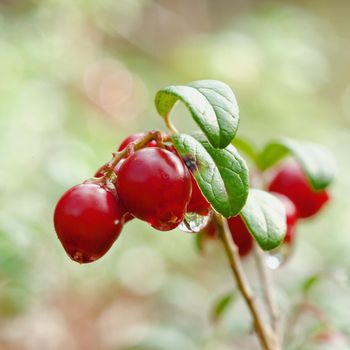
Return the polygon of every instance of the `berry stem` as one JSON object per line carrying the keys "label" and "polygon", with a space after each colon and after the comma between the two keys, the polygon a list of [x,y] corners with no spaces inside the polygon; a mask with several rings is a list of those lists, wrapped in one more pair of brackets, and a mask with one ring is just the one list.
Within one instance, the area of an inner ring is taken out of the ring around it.
{"label": "berry stem", "polygon": [[104,182],[114,176],[114,169],[120,160],[126,157],[135,151],[140,149],[147,145],[150,141],[155,140],[159,144],[167,140],[167,136],[163,136],[160,131],[150,131],[143,136],[133,142],[130,143],[126,148],[119,152],[113,153],[113,157],[106,168],[106,171],[103,177],[96,180],[99,182]]}
{"label": "berry stem", "polygon": [[280,332],[281,334],[280,325],[280,317],[278,309],[273,291],[273,281],[272,276],[270,272],[266,267],[264,256],[262,251],[256,243],[254,243],[254,256],[257,268],[258,275],[260,280],[260,283],[262,287],[267,308],[270,317],[272,328],[275,334],[275,340],[276,344],[280,344]]}
{"label": "berry stem", "polygon": [[214,219],[222,241],[224,245],[225,251],[229,260],[231,269],[239,289],[248,307],[253,319],[255,328],[257,334],[263,349],[266,350],[280,350],[276,345],[276,347],[271,344],[272,334],[273,334],[270,328],[265,324],[254,299],[251,287],[242,266],[237,247],[234,242],[228,230],[226,222],[222,216],[218,214],[214,214]]}

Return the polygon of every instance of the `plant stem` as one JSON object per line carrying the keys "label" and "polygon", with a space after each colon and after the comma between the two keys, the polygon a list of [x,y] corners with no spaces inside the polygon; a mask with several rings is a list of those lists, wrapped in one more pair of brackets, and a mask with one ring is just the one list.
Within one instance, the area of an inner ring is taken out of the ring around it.
{"label": "plant stem", "polygon": [[278,350],[270,344],[272,332],[265,324],[260,314],[255,301],[253,295],[249,282],[244,272],[238,252],[238,248],[233,241],[231,236],[226,226],[226,222],[221,215],[215,213],[215,221],[220,233],[220,236],[223,242],[226,253],[230,263],[230,266],[237,284],[237,286],[243,296],[251,314],[254,322],[255,329],[263,349],[266,350]]}
{"label": "plant stem", "polygon": [[165,123],[167,127],[171,132],[173,134],[178,134],[178,131],[172,122],[171,123],[170,117],[170,113],[167,113],[164,119],[165,121]]}
{"label": "plant stem", "polygon": [[114,169],[120,160],[126,157],[133,152],[137,150],[142,148],[150,142],[150,141],[155,140],[160,143],[167,138],[162,136],[161,132],[157,131],[150,131],[133,142],[132,142],[125,148],[119,152],[113,153],[113,157],[106,168],[106,171],[103,177],[99,179],[98,178],[99,182],[103,182],[114,174]]}
{"label": "plant stem", "polygon": [[280,344],[280,332],[281,334],[280,325],[280,318],[278,308],[275,301],[275,297],[273,293],[273,282],[271,274],[269,270],[267,270],[264,258],[263,253],[259,247],[255,242],[254,245],[254,255],[258,273],[260,281],[263,291],[266,304],[269,314],[271,322],[272,328],[275,334],[275,340],[277,344]]}

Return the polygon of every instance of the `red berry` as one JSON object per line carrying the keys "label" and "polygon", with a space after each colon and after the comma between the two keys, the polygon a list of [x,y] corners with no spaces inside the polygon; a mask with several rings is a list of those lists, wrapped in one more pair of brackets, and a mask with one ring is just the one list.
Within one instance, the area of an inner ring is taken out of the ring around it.
{"label": "red berry", "polygon": [[293,243],[294,235],[295,237],[296,224],[298,219],[298,215],[297,210],[294,204],[289,198],[284,195],[277,193],[273,193],[283,204],[285,208],[286,212],[287,227],[287,231],[285,236],[284,243],[290,244]]}
{"label": "red berry", "polygon": [[119,169],[116,187],[120,199],[128,211],[136,217],[149,223],[155,228],[164,231],[170,230],[178,226],[184,217],[191,194],[191,180],[189,172],[180,159],[175,155],[167,150],[156,147],[144,148],[134,153],[128,157]]}
{"label": "red berry", "polygon": [[192,174],[191,173],[192,193],[191,198],[186,211],[196,213],[204,216],[208,215],[211,209],[211,206],[203,195],[197,183]]}
{"label": "red berry", "polygon": [[313,216],[322,208],[329,199],[329,194],[324,190],[316,192],[310,186],[305,175],[297,164],[293,162],[289,162],[284,164],[273,179],[269,186],[269,191],[276,192],[283,194],[290,198],[296,206],[299,217],[306,218]]}
{"label": "red berry", "polygon": [[107,189],[98,184],[84,183],[75,186],[63,194],[56,206],[54,216],[54,224],[57,235],[68,255],[75,261],[82,263],[88,263],[96,260],[103,256],[109,249],[120,234],[123,224],[123,218],[124,212],[123,208],[112,193]]}
{"label": "red berry", "polygon": [[242,218],[238,215],[237,216],[227,219],[228,225],[233,239],[238,248],[239,252],[239,255],[243,257],[250,253],[253,247],[253,238],[249,231],[248,230],[245,223]]}
{"label": "red berry", "polygon": [[[146,133],[144,132],[139,132],[141,133],[136,133],[129,136],[124,140],[123,140],[118,149],[118,151],[121,151],[126,148],[129,144],[129,143],[133,142],[142,137],[146,135]],[[154,139],[147,144],[147,147],[156,147],[157,145],[156,141]]]}

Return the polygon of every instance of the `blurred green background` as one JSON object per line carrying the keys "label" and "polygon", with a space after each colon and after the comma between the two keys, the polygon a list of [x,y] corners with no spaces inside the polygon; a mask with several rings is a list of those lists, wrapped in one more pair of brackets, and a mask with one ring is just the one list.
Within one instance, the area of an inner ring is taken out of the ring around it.
{"label": "blurred green background", "polygon": [[[350,118],[350,1],[286,1],[134,0],[126,1],[104,0],[0,0],[0,163],[1,186],[0,237],[0,349],[47,349],[200,350],[255,349],[258,345],[251,333],[250,318],[242,301],[238,295],[221,320],[213,323],[210,316],[213,303],[224,294],[235,290],[220,243],[210,241],[201,256],[196,249],[193,235],[178,231],[158,232],[136,219],[126,225],[119,239],[106,256],[94,264],[80,266],[68,259],[54,233],[52,219],[55,203],[66,189],[92,176],[97,168],[109,159],[111,154],[126,136],[139,131],[165,128],[152,103],[156,91],[163,86],[199,79],[219,79],[229,84],[236,94],[241,112],[240,135],[247,137],[260,147],[271,138],[282,135],[319,142],[330,148],[337,158],[338,178],[332,189],[333,202],[316,219],[299,225],[297,246],[290,262],[276,272],[277,296],[284,315],[293,314],[297,303],[304,311],[296,323],[289,349],[349,349],[350,325],[349,236]],[[175,122],[184,131],[193,126],[188,113],[180,105],[175,112]],[[252,260],[248,258],[244,263],[249,275],[256,281]],[[316,334],[326,325],[326,335]]]}

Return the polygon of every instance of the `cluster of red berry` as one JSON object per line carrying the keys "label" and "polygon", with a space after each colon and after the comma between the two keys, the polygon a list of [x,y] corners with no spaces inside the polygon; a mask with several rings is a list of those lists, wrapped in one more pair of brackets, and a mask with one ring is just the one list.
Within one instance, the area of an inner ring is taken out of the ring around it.
{"label": "cluster of red berry", "polygon": [[[115,165],[113,177],[107,179],[105,175],[108,170],[108,163],[102,166],[96,173],[94,178],[76,186],[65,192],[58,202],[54,214],[54,222],[56,233],[68,255],[75,261],[82,263],[87,263],[97,260],[107,252],[118,237],[124,224],[135,217],[147,222],[156,229],[166,231],[176,228],[183,220],[186,212],[193,212],[202,215],[206,215],[210,212],[211,207],[202,194],[192,175],[172,145],[152,140],[145,147],[135,151],[128,152],[127,157],[122,159]],[[144,132],[130,136],[122,142],[117,151],[122,151],[145,136]]]}
{"label": "cluster of red berry", "polygon": [[[144,148],[130,152],[115,165],[112,178],[105,177],[109,164],[104,164],[95,174],[93,178],[68,190],[59,200],[54,213],[54,223],[56,232],[65,250],[72,259],[80,263],[87,263],[97,260],[107,252],[118,237],[125,223],[135,218],[145,221],[157,230],[168,231],[177,227],[184,219],[186,213],[194,213],[205,216],[210,215],[211,207],[201,192],[193,176],[171,143],[158,141],[154,139],[146,144]],[[300,167],[294,162],[285,162],[269,183],[268,190],[279,198],[286,208],[287,228],[284,244],[292,245],[297,221],[301,218],[308,218],[318,213],[330,197],[325,189],[317,192],[312,189]],[[253,238],[241,216],[237,216],[227,219],[228,226],[241,256],[247,256],[253,249]],[[146,133],[137,133],[126,138],[117,149],[120,152],[144,137]],[[202,232],[209,237],[217,237],[216,224],[210,221]]]}
{"label": "cluster of red berry", "polygon": [[[318,213],[321,209],[329,200],[329,193],[325,190],[316,192],[310,186],[306,177],[300,167],[297,163],[288,161],[283,164],[279,169],[268,185],[268,190],[280,199],[284,206],[286,211],[286,218],[287,230],[283,244],[291,245],[293,243],[297,221],[301,219],[309,218]],[[227,220],[232,237],[238,248],[240,256],[246,256],[252,251],[253,245],[253,239],[246,226],[242,218],[238,215]],[[212,238],[218,236],[214,224],[210,223],[207,228],[204,229],[204,233]]]}

